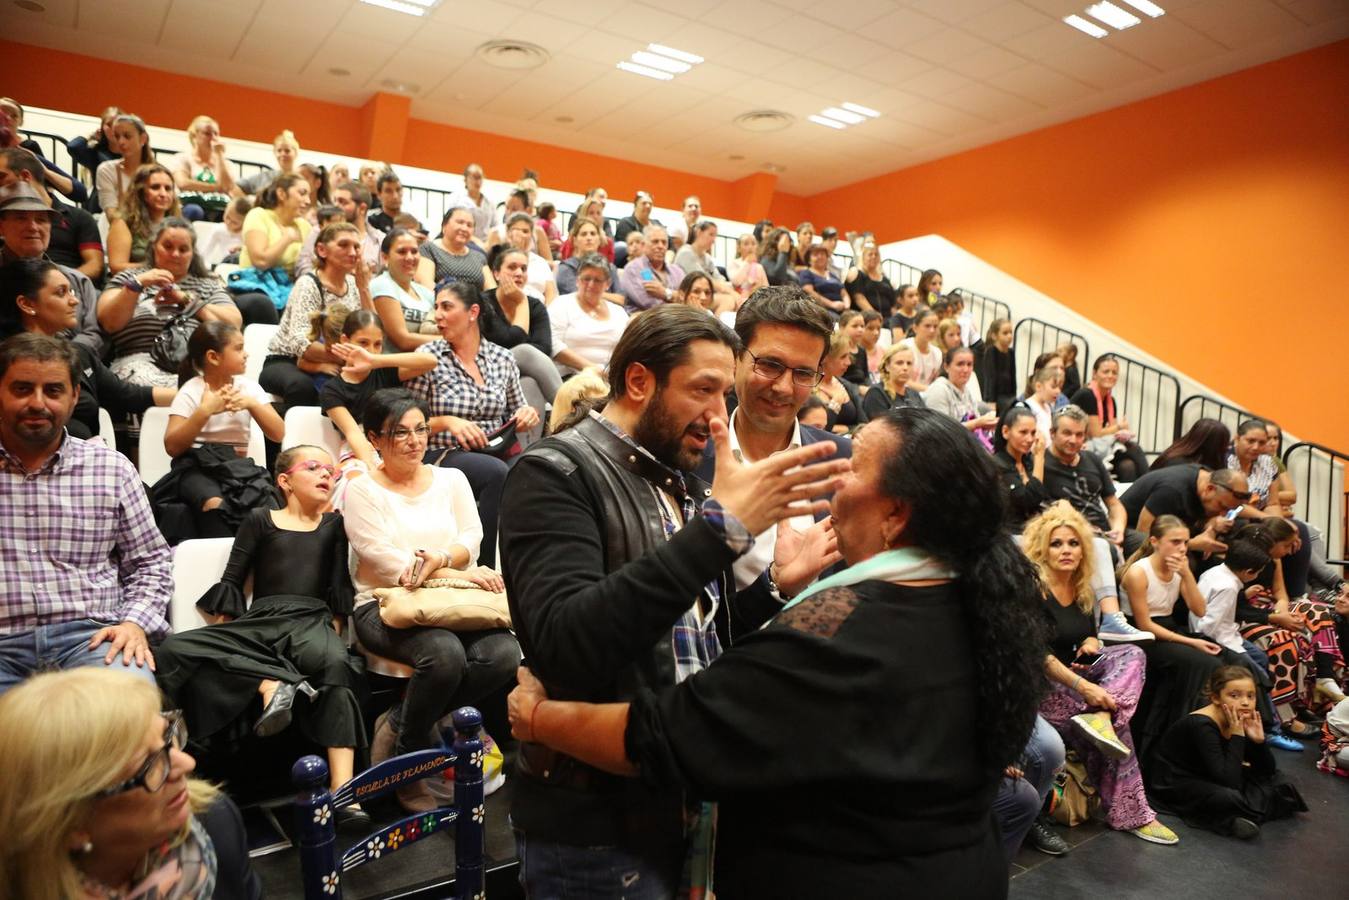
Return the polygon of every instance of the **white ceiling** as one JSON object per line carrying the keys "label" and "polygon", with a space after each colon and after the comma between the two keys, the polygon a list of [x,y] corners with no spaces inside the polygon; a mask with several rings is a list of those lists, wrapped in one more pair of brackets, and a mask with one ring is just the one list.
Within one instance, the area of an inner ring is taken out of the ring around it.
{"label": "white ceiling", "polygon": [[[1092,0],[673,0],[664,5],[626,0],[450,0],[421,20],[349,0],[41,0],[47,11],[31,14],[1,0],[8,39],[356,106],[389,81],[417,86],[411,109],[416,117],[732,180],[778,165],[780,190],[807,195],[1077,117],[1349,37],[1349,3],[1344,0],[1159,0],[1167,15],[1097,41],[1061,23]],[[661,43],[705,56],[706,62],[672,82],[657,82],[614,69],[615,63],[649,42]],[[546,66],[524,72],[492,68],[473,56],[474,48],[493,37],[532,41],[553,54]],[[840,132],[812,124],[805,117],[846,100],[882,111],[882,118]],[[730,123],[736,115],[758,108],[784,109],[799,120],[784,131],[751,135]],[[229,114],[203,98],[202,109],[226,121]],[[327,73],[335,65],[351,70],[345,78]]]}

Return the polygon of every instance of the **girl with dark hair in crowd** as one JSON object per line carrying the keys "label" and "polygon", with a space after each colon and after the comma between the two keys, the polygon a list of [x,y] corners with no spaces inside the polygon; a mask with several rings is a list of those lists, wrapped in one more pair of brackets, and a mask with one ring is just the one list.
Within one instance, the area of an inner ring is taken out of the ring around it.
{"label": "girl with dark hair in crowd", "polygon": [[1150,470],[1155,470],[1169,465],[1198,464],[1215,471],[1225,467],[1227,453],[1231,443],[1231,433],[1227,426],[1217,419],[1200,418],[1191,428],[1159,454],[1151,463]]}
{"label": "girl with dark hair in crowd", "polygon": [[[1219,644],[1190,633],[1187,612],[1202,617],[1206,605],[1190,569],[1187,556],[1188,527],[1176,516],[1162,515],[1154,519],[1146,542],[1116,570],[1123,598],[1128,597],[1134,626],[1156,637],[1143,645],[1148,658],[1148,676],[1134,719],[1133,736],[1139,755],[1147,763],[1152,745],[1174,721],[1188,714],[1212,671],[1221,664]],[[1177,601],[1183,598],[1184,607],[1177,611]]]}
{"label": "girl with dark hair in crowd", "polygon": [[1308,810],[1298,790],[1278,774],[1257,707],[1257,688],[1249,670],[1240,666],[1223,666],[1213,672],[1207,684],[1208,704],[1175,722],[1161,740],[1154,758],[1149,787],[1158,803],[1179,815],[1188,825],[1247,840],[1257,836],[1263,823]]}
{"label": "girl with dark hair in crowd", "polygon": [[[1149,469],[1146,456],[1135,440],[1127,419],[1116,414],[1116,403],[1112,393],[1118,382],[1120,367],[1119,362],[1113,355],[1103,354],[1092,363],[1092,377],[1088,385],[1072,395],[1070,401],[1088,414],[1087,433],[1092,440],[1089,447],[1108,463],[1112,463],[1114,478],[1118,482],[1132,483]],[[1070,343],[1063,346],[1073,348],[1075,353],[1075,345]],[[1065,373],[1069,370],[1065,360]]]}
{"label": "girl with dark hair in crowd", "polygon": [[[337,479],[331,457],[320,447],[301,445],[283,451],[277,456],[275,483],[286,503],[282,509],[253,509],[239,528],[222,579],[197,600],[197,609],[213,624],[170,636],[156,650],[156,678],[172,705],[183,710],[190,731],[198,741],[218,735],[233,744],[238,728],[228,731],[260,698],[262,713],[251,728],[259,736],[277,735],[294,721],[307,739],[327,749],[331,790],[353,777],[355,749],[367,745],[357,694],[362,677],[340,636],[353,602],[346,538],[340,514],[326,511]],[[369,816],[353,804],[335,810],[338,825],[358,830],[369,825]],[[247,600],[244,585],[252,581],[252,601]],[[305,694],[309,702],[295,704],[297,691]]]}
{"label": "girl with dark hair in crowd", "polygon": [[123,195],[118,217],[110,220],[107,241],[108,265],[110,274],[115,275],[146,260],[151,237],[158,225],[167,217],[180,217],[182,214],[172,173],[168,168],[156,162],[138,168],[129,187]]}
{"label": "girl with dark hair in crowd", "polygon": [[491,266],[497,287],[482,293],[484,312],[479,324],[483,339],[510,350],[524,382],[540,419],[563,383],[554,359],[561,356],[564,363],[582,361],[567,349],[555,354],[550,314],[542,299],[526,294],[530,254],[509,245],[501,245],[493,250]]}
{"label": "girl with dark hair in crowd", "polygon": [[320,164],[302,163],[297,168],[297,172],[309,183],[311,203],[308,215],[312,224],[319,225],[315,216],[315,211],[322,207],[332,205],[330,195],[326,168]]}
{"label": "girl with dark hair in crowd", "polygon": [[893,342],[898,342],[910,336],[921,307],[918,295],[917,289],[914,285],[904,284],[897,289],[896,305],[887,325],[892,329]]}
{"label": "girl with dark hair in crowd", "polygon": [[308,181],[298,173],[279,174],[259,195],[258,202],[246,215],[243,227],[243,248],[240,254],[240,266],[261,269],[283,268],[288,274],[293,274],[303,244],[312,228],[306,214],[313,202]]}
{"label": "girl with dark hair in crowd", "polygon": [[676,290],[674,298],[671,302],[693,306],[711,312],[714,304],[715,291],[711,277],[701,271],[695,271],[686,274]]}
{"label": "girl with dark hair in crowd", "polygon": [[[229,464],[247,455],[255,422],[267,438],[279,443],[284,435],[284,423],[271,403],[271,396],[257,383],[245,377],[246,358],[242,333],[236,326],[218,320],[200,324],[190,337],[180,377],[182,384],[169,409],[169,419],[163,441],[166,452],[175,459],[171,471],[153,489],[158,501],[172,495],[189,504],[200,537],[232,536],[247,512],[234,497],[226,506],[226,485],[221,481],[224,469],[236,474]],[[246,498],[270,506],[272,498],[249,493]]]}
{"label": "girl with dark hair in crowd", "polygon": [[1004,413],[998,423],[993,436],[994,463],[999,467],[1003,483],[1008,491],[1009,523],[1013,530],[1019,532],[1028,520],[1036,516],[1049,498],[1043,485],[1046,443],[1044,436],[1038,431],[1034,414],[1027,407],[1015,406]]}
{"label": "girl with dark hair in crowd", "polygon": [[95,175],[96,192],[100,206],[110,221],[120,215],[120,208],[139,167],[155,162],[155,158],[144,122],[138,116],[124,113],[117,116],[112,122],[112,146],[119,158],[105,161],[98,166]]}
{"label": "girl with dark hair in crowd", "polygon": [[[41,258],[16,259],[0,269],[0,340],[26,331],[56,337],[77,326],[79,299],[66,276],[56,264]],[[101,405],[114,415],[139,414],[151,406],[167,406],[173,401],[176,389],[168,386],[149,387],[129,383],[115,376],[84,343],[72,342],[80,360],[79,394],[67,428],[74,437],[89,439],[99,434],[99,410]]]}
{"label": "girl with dark hair in crowd", "polygon": [[919,391],[924,391],[940,376],[943,363],[943,351],[937,343],[937,332],[939,320],[937,313],[929,309],[923,309],[917,315],[912,326],[913,336],[903,339],[900,343],[911,348],[914,353],[914,365],[910,380],[914,388]]}
{"label": "girl with dark hair in crowd", "polygon": [[[708,667],[680,684],[622,705],[552,701],[526,668],[509,702],[513,731],[522,740],[537,741],[603,770],[685,788],[691,797],[719,801],[716,864],[717,893],[739,898],[921,896],[1006,897],[1008,869],[989,814],[1004,768],[1018,760],[1025,748],[1044,689],[1044,630],[1038,575],[1002,528],[1003,493],[992,463],[959,426],[932,410],[894,409],[863,428],[853,446],[852,468],[831,500],[839,547],[850,568],[811,586],[764,627],[737,642]],[[749,746],[792,746],[792,753],[744,754]],[[847,748],[846,778],[837,777],[839,747]],[[827,742],[800,741],[800,735],[829,733]],[[718,453],[731,453],[722,429]]]}
{"label": "girl with dark hair in crowd", "polygon": [[1092,784],[1096,785],[1108,825],[1115,830],[1127,831],[1151,843],[1174,845],[1180,840],[1172,830],[1158,821],[1146,798],[1138,756],[1134,751],[1130,724],[1144,685],[1145,651],[1134,645],[1104,646],[1095,635],[1092,529],[1084,518],[1062,499],[1025,525],[1024,550],[1039,570],[1044,586],[1044,603],[1051,625],[1050,652],[1044,659],[1051,692],[1040,704],[1040,713],[1083,758]]}
{"label": "girl with dark hair in crowd", "polygon": [[982,391],[986,398],[994,402],[998,413],[1003,413],[1015,402],[1017,383],[1013,345],[1014,330],[1010,318],[997,318],[990,323],[978,363],[977,372]]}
{"label": "girl with dark hair in crowd", "polygon": [[773,228],[760,244],[758,256],[770,285],[794,285],[800,282],[791,264],[791,256],[793,252],[791,233],[787,228]]}
{"label": "girl with dark hair in crowd", "polygon": [[392,347],[402,351],[411,351],[436,339],[433,327],[434,296],[431,289],[415,280],[424,260],[419,251],[420,243],[415,233],[395,226],[384,238],[381,244],[381,259],[385,270],[371,280],[370,291],[374,308]]}
{"label": "girl with dark hair in crowd", "polygon": [[326,381],[319,393],[319,407],[342,435],[343,443],[338,462],[339,476],[333,488],[332,507],[339,512],[342,508],[349,480],[374,469],[378,464],[378,458],[359,424],[370,396],[378,390],[396,387],[433,369],[437,361],[429,354],[412,352],[384,353],[385,337],[380,318],[370,310],[358,309],[346,314],[340,326],[340,339],[331,345],[331,350],[344,361],[338,374]]}
{"label": "girl with dark hair in crowd", "polygon": [[[423,463],[430,430],[427,405],[403,388],[379,390],[368,399],[362,421],[366,439],[379,455],[379,466],[349,485],[343,517],[356,562],[354,628],[363,648],[414,668],[402,701],[377,719],[370,755],[375,764],[398,754],[440,745],[435,723],[452,709],[480,700],[507,685],[520,658],[519,646],[508,628],[456,632],[444,627],[396,627],[384,624],[375,590],[383,588],[418,588],[431,578],[463,578],[488,591],[504,591],[500,574],[477,562],[486,537],[468,481],[461,471]],[[426,779],[397,789],[398,800],[408,812],[424,812],[448,802],[439,779]]]}
{"label": "girl with dark hair in crowd", "polygon": [[[1064,367],[1064,379],[1063,392],[1066,397],[1071,397],[1082,389],[1081,375],[1077,360],[1078,348],[1074,342],[1068,341],[1058,347],[1056,352]],[[1097,365],[1093,364],[1093,373]]]}
{"label": "girl with dark hair in crowd", "polygon": [[[86,136],[79,136],[68,141],[66,145],[72,159],[93,174],[103,162],[119,159],[120,154],[116,148],[113,128],[116,118],[123,113],[119,107],[109,106],[102,112],[98,129]],[[96,191],[85,206],[92,212],[99,211]]]}
{"label": "girl with dark hair in crowd", "polygon": [[917,287],[919,302],[931,308],[941,297],[943,282],[942,273],[934,269],[930,269],[922,271]]}

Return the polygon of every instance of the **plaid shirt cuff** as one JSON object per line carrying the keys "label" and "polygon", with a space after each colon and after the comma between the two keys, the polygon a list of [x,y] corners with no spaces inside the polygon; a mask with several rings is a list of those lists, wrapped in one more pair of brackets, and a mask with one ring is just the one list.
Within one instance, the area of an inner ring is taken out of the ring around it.
{"label": "plaid shirt cuff", "polygon": [[701,510],[703,517],[730,549],[738,555],[742,555],[750,550],[754,544],[754,537],[734,515],[726,511],[717,500],[709,498],[703,502]]}

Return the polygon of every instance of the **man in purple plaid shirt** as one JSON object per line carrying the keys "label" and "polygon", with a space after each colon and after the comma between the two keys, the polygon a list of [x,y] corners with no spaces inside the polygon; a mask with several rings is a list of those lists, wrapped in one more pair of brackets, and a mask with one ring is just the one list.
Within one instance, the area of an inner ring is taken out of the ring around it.
{"label": "man in purple plaid shirt", "polygon": [[149,641],[161,639],[169,630],[165,615],[172,591],[171,552],[157,528],[136,469],[116,451],[65,433],[78,393],[78,361],[73,347],[62,339],[27,333],[0,342],[0,571],[0,693],[38,671],[89,665],[119,665],[153,682],[154,661]]}

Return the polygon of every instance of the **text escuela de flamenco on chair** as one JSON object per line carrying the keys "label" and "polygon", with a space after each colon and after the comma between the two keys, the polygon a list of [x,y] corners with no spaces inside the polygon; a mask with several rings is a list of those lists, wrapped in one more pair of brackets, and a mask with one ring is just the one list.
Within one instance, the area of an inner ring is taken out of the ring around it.
{"label": "text escuela de flamenco on chair", "polygon": [[[391,854],[434,833],[452,829],[455,833],[455,897],[459,900],[485,900],[484,843],[485,806],[482,775],[483,752],[482,717],[477,709],[465,706],[452,713],[453,727],[442,732],[443,747],[411,752],[384,761],[355,776],[335,792],[328,791],[329,773],[325,760],[316,754],[303,757],[292,767],[292,778],[299,790],[294,805],[305,900],[340,900],[343,873]],[[333,810],[351,803],[367,801],[386,794],[405,783],[427,777],[441,777],[452,768],[454,781],[454,805],[403,818],[360,839],[339,855]]]}

